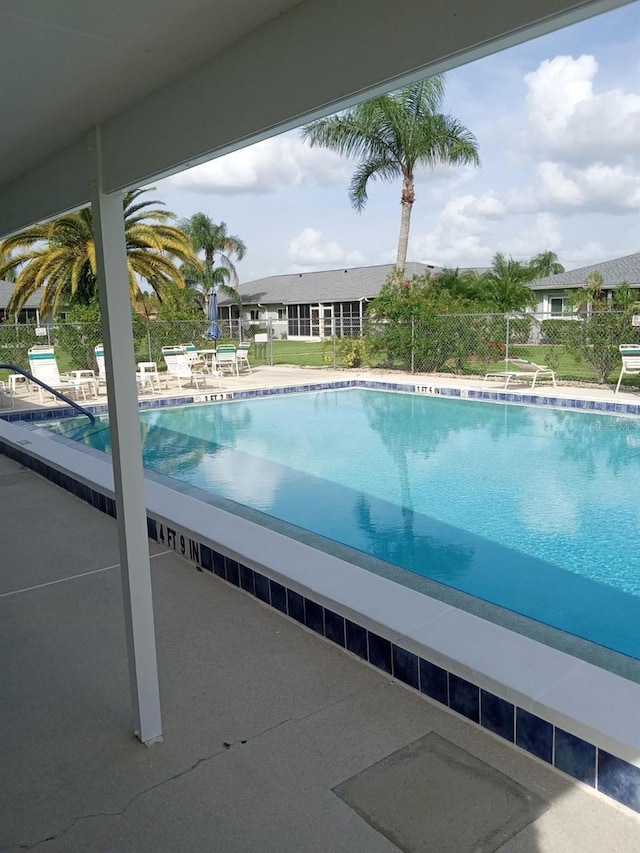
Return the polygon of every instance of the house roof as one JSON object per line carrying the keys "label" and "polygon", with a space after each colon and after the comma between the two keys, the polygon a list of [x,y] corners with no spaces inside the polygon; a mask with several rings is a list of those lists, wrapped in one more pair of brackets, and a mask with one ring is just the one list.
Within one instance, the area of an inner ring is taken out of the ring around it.
{"label": "house roof", "polygon": [[[0,279],[0,310],[6,309],[14,290],[14,284]],[[30,296],[23,305],[23,308],[27,308],[31,309],[35,308],[39,308],[41,295],[38,291]]]}
{"label": "house roof", "polygon": [[599,272],[603,277],[605,287],[615,287],[625,281],[631,285],[640,286],[640,252],[627,256],[595,264],[555,275],[533,280],[529,286],[534,290],[562,290],[584,286],[586,278],[592,273]]}
{"label": "house roof", "polygon": [[[244,305],[267,304],[289,304],[343,301],[354,301],[364,298],[373,298],[378,295],[385,281],[395,268],[395,264],[384,265],[288,274],[271,276],[240,284],[238,290]],[[405,275],[408,279],[439,268],[416,262],[406,263]],[[219,305],[228,305],[233,302],[228,298],[220,297]]]}

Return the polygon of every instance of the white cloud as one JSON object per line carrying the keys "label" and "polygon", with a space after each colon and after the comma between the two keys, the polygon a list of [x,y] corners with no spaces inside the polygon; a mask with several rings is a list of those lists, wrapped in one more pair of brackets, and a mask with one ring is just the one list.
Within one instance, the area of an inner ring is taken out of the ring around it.
{"label": "white cloud", "polygon": [[296,266],[295,271],[304,271],[329,264],[346,264],[355,265],[364,263],[364,256],[358,251],[347,251],[336,241],[325,239],[321,232],[313,228],[306,228],[290,242],[288,253],[289,260]]}
{"label": "white cloud", "polygon": [[614,162],[625,156],[638,158],[640,133],[640,94],[613,89],[595,93],[593,82],[599,68],[594,56],[584,55],[576,59],[569,56],[560,56],[541,62],[536,70],[526,75],[524,79],[527,89],[527,111],[530,139],[555,159],[571,162],[580,162],[589,159],[604,162]]}
{"label": "white cloud", "polygon": [[504,252],[516,258],[528,259],[542,251],[550,250],[558,252],[562,245],[562,234],[557,218],[548,213],[537,214],[533,223],[528,225],[523,230],[497,242],[496,250]]}
{"label": "white cloud", "polygon": [[629,169],[622,165],[611,166],[601,163],[594,163],[581,170],[551,162],[542,162],[538,168],[541,202],[558,209],[567,208],[578,208],[583,212],[591,211],[617,213],[629,212],[637,209],[640,205],[640,172]]}
{"label": "white cloud", "polygon": [[[608,257],[607,249],[598,241],[588,241],[588,242],[576,248],[562,251],[562,261],[566,268],[573,269],[578,268],[600,262]],[[612,255],[623,256],[630,253],[622,249],[621,251],[612,253]]]}
{"label": "white cloud", "polygon": [[297,187],[313,181],[323,186],[331,186],[347,182],[348,164],[335,153],[324,149],[312,149],[300,139],[297,132],[291,132],[258,143],[185,171],[167,180],[167,184],[173,189],[210,194],[236,195],[241,194],[262,194],[286,187]]}
{"label": "white cloud", "polygon": [[640,172],[623,164],[611,165],[596,162],[581,168],[546,160],[538,164],[536,171],[536,183],[518,192],[512,192],[505,200],[505,213],[550,211],[564,213],[594,213],[627,214],[638,210],[640,206]]}
{"label": "white cloud", "polygon": [[442,266],[476,265],[480,266],[488,264],[495,250],[490,247],[484,239],[488,231],[488,226],[484,219],[474,211],[474,203],[478,200],[472,195],[464,195],[450,200],[438,216],[434,227],[424,234],[410,236],[409,258]]}
{"label": "white cloud", "polygon": [[482,219],[487,219],[498,220],[504,218],[507,212],[507,206],[504,200],[502,200],[493,192],[489,192],[482,196],[465,196],[468,200],[462,209],[465,216],[476,216]]}

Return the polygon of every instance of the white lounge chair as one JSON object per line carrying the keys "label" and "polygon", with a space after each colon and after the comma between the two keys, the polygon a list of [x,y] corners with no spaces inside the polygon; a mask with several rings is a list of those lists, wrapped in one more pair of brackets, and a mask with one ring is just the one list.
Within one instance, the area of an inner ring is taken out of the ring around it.
{"label": "white lounge chair", "polygon": [[238,373],[244,370],[251,374],[251,368],[248,357],[248,352],[250,347],[250,343],[241,343],[237,345],[236,354],[236,362]]}
{"label": "white lounge chair", "polygon": [[619,348],[622,360],[622,364],[620,373],[615,392],[618,393],[623,375],[640,375],[640,344],[621,344]]}
{"label": "white lounge chair", "polygon": [[[57,391],[77,394],[81,393],[85,401],[87,397],[87,389],[91,392],[93,396],[97,396],[97,381],[93,370],[76,370],[68,374],[60,374],[55,355],[54,347],[39,345],[31,347],[28,351],[30,370],[34,377],[45,383],[53,389]],[[43,402],[43,387],[36,383],[39,391],[40,402]]]}
{"label": "white lounge chair", "polygon": [[219,370],[223,372],[228,370],[238,376],[238,364],[236,347],[231,345],[223,345],[216,348],[216,362]]}
{"label": "white lounge chair", "polygon": [[182,389],[182,380],[187,380],[198,389],[200,383],[206,386],[206,380],[208,373],[206,366],[202,361],[197,362],[192,360],[184,347],[179,345],[171,347],[162,347],[162,355],[167,365],[168,373],[178,380],[179,388]]}
{"label": "white lounge chair", "polygon": [[96,362],[98,369],[98,376],[95,378],[99,388],[100,385],[106,385],[106,371],[105,364],[104,347],[102,343],[95,346],[94,351]]}
{"label": "white lounge chair", "polygon": [[504,379],[505,381],[504,388],[506,389],[511,381],[516,380],[527,380],[531,379],[531,389],[534,389],[537,381],[541,378],[550,378],[554,387],[556,387],[556,380],[555,371],[545,365],[540,365],[528,360],[519,358],[510,358],[505,360],[505,366],[512,365],[514,369],[507,369],[503,371],[490,372],[485,375],[483,385],[489,378]]}

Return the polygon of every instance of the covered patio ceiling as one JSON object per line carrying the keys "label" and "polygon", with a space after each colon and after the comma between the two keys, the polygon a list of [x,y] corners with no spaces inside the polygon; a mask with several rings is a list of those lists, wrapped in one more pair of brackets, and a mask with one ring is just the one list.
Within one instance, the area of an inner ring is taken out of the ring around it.
{"label": "covered patio ceiling", "polygon": [[527,39],[625,4],[631,0],[430,0],[307,0],[111,0],[104,2],[81,0],[5,0],[0,11],[0,77],[4,83],[0,100],[0,237],[90,202],[91,172],[87,139],[92,127],[101,126],[103,190],[111,192],[144,184],[265,137],[430,72],[443,71]]}

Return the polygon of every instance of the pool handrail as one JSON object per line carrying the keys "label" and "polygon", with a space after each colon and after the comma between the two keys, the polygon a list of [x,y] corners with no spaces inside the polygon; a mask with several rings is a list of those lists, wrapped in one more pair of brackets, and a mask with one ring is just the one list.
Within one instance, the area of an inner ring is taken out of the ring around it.
{"label": "pool handrail", "polygon": [[69,404],[83,415],[88,417],[92,425],[95,424],[95,416],[86,409],[78,404],[70,398],[63,394],[58,392],[43,381],[37,378],[31,373],[21,368],[14,364],[6,363],[0,363],[0,369],[5,369],[21,375],[28,380],[37,384],[62,401]]}

